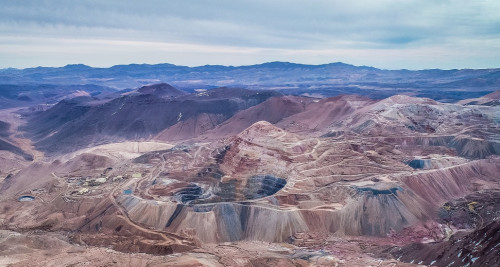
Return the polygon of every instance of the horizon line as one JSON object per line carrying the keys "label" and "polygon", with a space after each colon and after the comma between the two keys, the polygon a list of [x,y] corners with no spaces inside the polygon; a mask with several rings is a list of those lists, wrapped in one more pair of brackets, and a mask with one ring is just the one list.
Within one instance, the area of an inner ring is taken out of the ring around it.
{"label": "horizon line", "polygon": [[406,68],[396,69],[379,68],[374,66],[362,65],[356,65],[338,61],[339,62],[334,62],[318,64],[309,64],[286,61],[267,61],[267,62],[245,65],[231,65],[215,64],[195,65],[191,66],[187,65],[179,65],[172,63],[165,62],[161,63],[138,63],[118,64],[105,67],[93,66],[82,63],[70,63],[63,66],[37,66],[22,68],[10,67],[4,68],[0,68],[0,70],[24,70],[42,68],[64,68],[74,66],[82,66],[91,68],[96,69],[107,69],[119,66],[146,65],[152,66],[159,65],[170,65],[178,67],[194,68],[207,67],[211,66],[232,68],[247,67],[263,65],[276,63],[296,65],[309,66],[324,66],[338,64],[346,65],[355,67],[360,68],[369,68],[388,71],[417,71],[440,70],[446,71],[467,70],[486,70],[499,69],[500,67],[484,68],[458,68],[442,69],[438,68],[418,69],[410,69]]}

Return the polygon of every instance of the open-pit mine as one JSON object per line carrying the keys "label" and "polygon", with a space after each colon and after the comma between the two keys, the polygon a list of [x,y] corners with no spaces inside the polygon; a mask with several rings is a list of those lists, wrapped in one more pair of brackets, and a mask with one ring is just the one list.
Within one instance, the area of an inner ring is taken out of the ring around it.
{"label": "open-pit mine", "polygon": [[498,91],[481,97],[452,103],[439,102],[429,98],[400,95],[379,99],[358,95],[342,95],[326,98],[284,94],[277,91],[219,88],[186,92],[167,84],[154,84],[135,89],[99,95],[73,93],[53,103],[17,104],[0,110],[0,265],[19,266],[187,266],[499,266],[500,256],[500,110]]}

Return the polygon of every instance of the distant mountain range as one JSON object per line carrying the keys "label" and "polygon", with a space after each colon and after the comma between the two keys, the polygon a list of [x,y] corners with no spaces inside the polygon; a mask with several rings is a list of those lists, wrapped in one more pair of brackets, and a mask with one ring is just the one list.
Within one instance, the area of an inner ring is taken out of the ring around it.
{"label": "distant mountain range", "polygon": [[[210,65],[195,67],[179,66],[171,64],[159,64],[153,65],[143,64],[118,65],[108,68],[95,68],[79,64],[55,68],[49,67],[41,67],[22,69],[0,69],[0,85],[4,93],[6,86],[16,85],[24,87],[45,85],[45,88],[65,86],[69,88],[86,86],[99,87],[99,92],[136,88],[145,85],[164,82],[184,91],[193,92],[197,89],[208,89],[226,86],[257,90],[276,90],[286,94],[326,97],[342,94],[358,94],[378,99],[397,94],[405,94],[422,97],[427,97],[444,102],[453,102],[464,99],[478,97],[500,89],[500,69],[464,69],[442,70],[438,69],[422,70],[385,70],[363,66],[355,66],[339,62],[321,65],[309,65],[284,62],[271,62],[262,64],[246,66],[232,66]],[[25,97],[19,93],[9,96],[19,101],[29,101],[30,96]]]}

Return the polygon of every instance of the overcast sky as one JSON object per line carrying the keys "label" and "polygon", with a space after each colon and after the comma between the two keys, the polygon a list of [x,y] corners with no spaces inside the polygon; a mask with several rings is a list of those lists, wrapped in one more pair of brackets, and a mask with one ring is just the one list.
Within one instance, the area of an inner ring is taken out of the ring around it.
{"label": "overcast sky", "polygon": [[38,66],[63,66],[67,64],[83,63],[92,66],[110,66],[118,64],[143,63],[169,63],[192,66],[209,64],[246,65],[274,61],[285,61],[310,64],[337,62],[371,66],[388,69],[467,68],[487,68],[500,67],[500,0],[278,0],[225,1],[153,0],[130,1],[118,0],[59,1],[53,0],[0,0],[0,68],[14,67],[19,68]]}

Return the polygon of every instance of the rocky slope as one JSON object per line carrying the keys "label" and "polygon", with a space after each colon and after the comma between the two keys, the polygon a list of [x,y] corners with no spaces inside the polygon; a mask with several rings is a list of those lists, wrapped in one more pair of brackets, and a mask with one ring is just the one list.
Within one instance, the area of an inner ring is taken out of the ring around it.
{"label": "rocky slope", "polygon": [[[0,224],[2,229],[28,233],[17,237],[0,237],[7,251],[16,250],[4,241],[40,240],[28,232],[35,230],[50,235],[57,233],[66,236],[49,239],[64,251],[78,243],[99,251],[100,246],[127,253],[174,254],[171,258],[164,258],[165,262],[176,263],[243,265],[259,264],[308,265],[357,265],[398,264],[405,267],[414,264],[457,265],[459,260],[472,265],[490,264],[497,259],[498,197],[500,190],[498,144],[499,133],[498,106],[446,104],[427,99],[404,96],[395,96],[379,101],[351,95],[324,99],[278,95],[274,93],[223,88],[184,94],[164,85],[127,92],[112,101],[92,98],[65,100],[46,111],[32,115],[26,129],[31,133],[38,148],[63,150],[5,169],[0,184]],[[40,254],[51,249],[35,249],[28,246],[25,250]],[[16,154],[4,150],[14,160]]]}
{"label": "rocky slope", "polygon": [[[63,100],[53,107],[46,111],[32,115],[28,120],[28,125],[23,129],[28,132],[38,149],[51,153],[65,153],[90,146],[119,141],[132,140],[147,140],[159,134],[159,139],[165,140],[176,139],[174,134],[161,133],[167,128],[174,127],[171,131],[175,133],[178,128],[189,127],[180,134],[186,139],[196,136],[228,119],[240,110],[248,108],[257,104],[276,94],[272,92],[260,92],[236,89],[218,88],[205,92],[187,95],[165,85],[154,87],[140,88],[137,93],[127,94],[109,101],[91,101],[79,99]],[[209,124],[200,126],[201,121]],[[157,93],[156,89],[164,93]]]}

